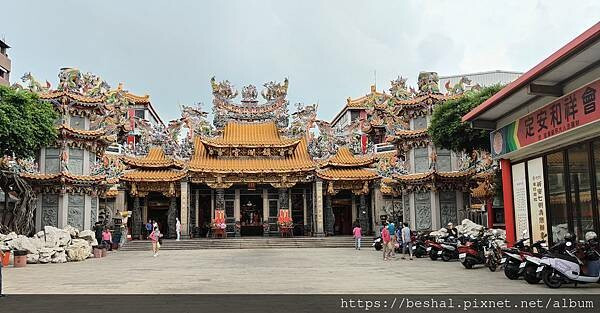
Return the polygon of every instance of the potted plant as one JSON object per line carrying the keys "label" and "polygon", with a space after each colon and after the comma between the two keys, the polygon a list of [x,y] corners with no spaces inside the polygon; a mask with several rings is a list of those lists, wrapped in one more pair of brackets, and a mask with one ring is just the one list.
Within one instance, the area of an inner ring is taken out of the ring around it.
{"label": "potted plant", "polygon": [[28,251],[24,250],[16,250],[12,253],[14,253],[14,257],[13,266],[16,268],[25,267],[27,263],[27,257]]}

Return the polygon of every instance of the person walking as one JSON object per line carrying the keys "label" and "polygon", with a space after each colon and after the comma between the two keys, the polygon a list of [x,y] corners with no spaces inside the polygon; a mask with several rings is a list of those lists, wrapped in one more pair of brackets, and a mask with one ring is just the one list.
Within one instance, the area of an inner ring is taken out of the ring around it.
{"label": "person walking", "polygon": [[176,237],[177,235],[176,241],[180,241],[181,231],[181,223],[179,219],[180,218],[176,218]]}
{"label": "person walking", "polygon": [[391,244],[390,251],[390,256],[393,257],[395,256],[395,244],[397,243],[396,236],[396,229],[395,225],[393,221],[391,221],[387,226],[390,236],[390,246]]}
{"label": "person walking", "polygon": [[362,230],[359,224],[356,224],[356,225],[353,230],[353,236],[355,240],[355,248],[356,250],[360,250],[361,246],[362,232]]}
{"label": "person walking", "polygon": [[153,225],[152,220],[148,220],[148,221],[145,226],[146,232],[146,236],[148,239],[148,237],[152,231],[153,227]]}
{"label": "person walking", "polygon": [[5,296],[2,292],[2,273],[3,263],[4,253],[5,253],[1,248],[0,250],[0,297],[4,297]]}
{"label": "person walking", "polygon": [[405,222],[402,229],[401,234],[402,232],[402,240],[404,244],[403,247],[403,255],[400,259],[405,259],[405,253],[406,255],[405,249],[408,249],[409,255],[411,261],[413,259],[412,254],[412,247],[411,232],[407,222]]}
{"label": "person walking", "polygon": [[113,242],[112,241],[112,235],[108,227],[105,227],[104,231],[102,233],[102,244],[103,244],[108,247],[108,251],[112,251]]}
{"label": "person walking", "polygon": [[390,250],[391,237],[388,228],[384,226],[382,229],[381,236],[383,243],[383,258],[384,262],[389,260]]}
{"label": "person walking", "polygon": [[159,229],[158,227],[154,227],[152,232],[149,237],[151,239],[152,243],[153,258],[158,256],[158,252],[160,248],[160,239],[163,235],[161,234]]}

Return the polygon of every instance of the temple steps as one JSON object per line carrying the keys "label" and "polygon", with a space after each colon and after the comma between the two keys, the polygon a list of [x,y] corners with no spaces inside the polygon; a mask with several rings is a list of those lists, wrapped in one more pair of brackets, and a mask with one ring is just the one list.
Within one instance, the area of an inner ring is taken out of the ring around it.
{"label": "temple steps", "polygon": [[[171,239],[164,240],[160,250],[188,250],[211,249],[250,249],[305,248],[354,248],[354,239],[350,236],[336,236],[334,237],[299,237],[289,238],[267,237],[230,238],[224,239],[191,239],[178,241]],[[126,251],[146,251],[151,250],[151,242],[148,240],[135,240],[127,243],[121,250]],[[363,245],[370,245],[370,237],[363,238]]]}

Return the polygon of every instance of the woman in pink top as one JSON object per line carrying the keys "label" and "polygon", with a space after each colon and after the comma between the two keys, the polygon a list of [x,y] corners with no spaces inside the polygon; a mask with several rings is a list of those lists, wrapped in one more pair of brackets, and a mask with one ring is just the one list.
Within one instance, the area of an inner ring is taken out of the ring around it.
{"label": "woman in pink top", "polygon": [[383,243],[383,257],[384,261],[385,261],[389,260],[388,255],[390,254],[390,250],[389,245],[390,247],[391,236],[387,227],[386,228],[386,224],[382,229],[381,236]]}
{"label": "woman in pink top", "polygon": [[104,230],[102,233],[102,244],[106,245],[108,249],[108,251],[111,251],[112,249],[112,235],[110,231],[106,226]]}
{"label": "woman in pink top", "polygon": [[355,240],[355,248],[356,250],[360,250],[361,246],[362,232],[361,226],[357,224],[353,229],[353,236]]}

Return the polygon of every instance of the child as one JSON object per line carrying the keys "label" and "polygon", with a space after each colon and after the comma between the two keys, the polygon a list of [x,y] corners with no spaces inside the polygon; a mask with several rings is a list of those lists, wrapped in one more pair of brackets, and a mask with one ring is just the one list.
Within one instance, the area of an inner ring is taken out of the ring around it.
{"label": "child", "polygon": [[356,250],[360,250],[361,246],[362,232],[362,230],[359,224],[356,224],[356,225],[353,230],[353,236],[355,240],[355,248]]}

